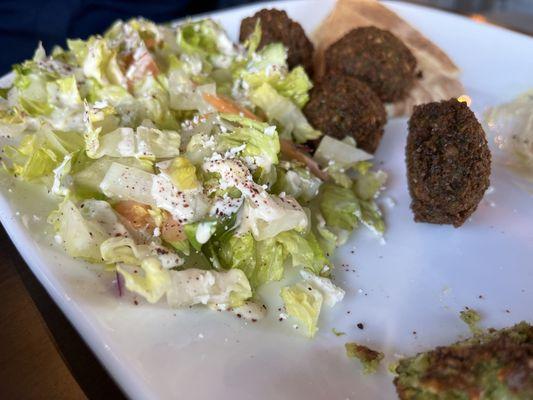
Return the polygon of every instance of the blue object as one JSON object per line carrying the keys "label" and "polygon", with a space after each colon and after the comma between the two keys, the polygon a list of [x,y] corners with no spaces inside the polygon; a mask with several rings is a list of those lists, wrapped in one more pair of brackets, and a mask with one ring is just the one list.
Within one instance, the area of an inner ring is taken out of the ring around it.
{"label": "blue object", "polygon": [[142,0],[26,0],[1,0],[0,5],[0,76],[10,71],[12,65],[32,57],[34,51],[40,40],[46,50],[50,52],[54,45],[64,46],[67,38],[86,38],[90,35],[103,32],[117,19],[128,19],[133,17],[142,16],[157,22],[164,22],[194,14],[250,2],[245,0]]}

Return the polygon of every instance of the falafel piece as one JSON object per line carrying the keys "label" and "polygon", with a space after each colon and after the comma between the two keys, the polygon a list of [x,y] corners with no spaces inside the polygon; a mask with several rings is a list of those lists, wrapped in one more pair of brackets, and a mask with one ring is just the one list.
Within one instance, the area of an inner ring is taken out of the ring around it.
{"label": "falafel piece", "polygon": [[262,48],[266,45],[272,43],[281,42],[288,50],[288,56],[287,61],[290,69],[302,65],[309,76],[312,76],[313,68],[313,45],[306,35],[301,25],[290,18],[285,11],[274,9],[262,9],[253,15],[242,20],[240,28],[240,41],[243,42],[253,33],[257,20],[260,19],[261,29],[261,39],[258,49]]}
{"label": "falafel piece", "polygon": [[384,353],[376,351],[366,346],[353,342],[345,343],[345,348],[347,356],[351,358],[357,358],[361,363],[363,367],[363,372],[366,374],[371,374],[376,372],[378,368],[380,363],[384,357]]}
{"label": "falafel piece", "polygon": [[326,49],[325,55],[326,75],[334,71],[352,76],[364,82],[371,87],[383,102],[393,102],[401,100],[407,95],[415,80],[417,72],[417,60],[406,45],[392,33],[372,26],[353,29]]}
{"label": "falafel piece", "polygon": [[316,85],[311,91],[310,99],[304,109],[304,113],[312,126],[321,131],[324,135],[328,135],[338,139],[342,139],[347,136],[352,136],[356,141],[358,147],[370,153],[375,152],[383,135],[383,129],[386,122],[386,112],[382,103],[374,92],[364,83],[352,77],[351,76],[332,76]]}
{"label": "falafel piece", "polygon": [[447,101],[434,102],[416,106],[410,119],[406,150],[407,174],[409,191],[412,199],[411,206],[415,222],[426,222],[440,224],[452,224],[456,227],[460,227],[476,209],[489,185],[489,179],[491,168],[491,155],[483,129],[473,113],[466,104],[453,98]]}
{"label": "falafel piece", "polygon": [[397,377],[393,380],[400,400],[411,400],[480,399],[494,400],[499,399],[533,399],[533,326],[525,322],[520,322],[514,326],[503,330],[492,329],[487,332],[463,341],[444,347],[438,347],[434,350],[401,360],[396,368]]}

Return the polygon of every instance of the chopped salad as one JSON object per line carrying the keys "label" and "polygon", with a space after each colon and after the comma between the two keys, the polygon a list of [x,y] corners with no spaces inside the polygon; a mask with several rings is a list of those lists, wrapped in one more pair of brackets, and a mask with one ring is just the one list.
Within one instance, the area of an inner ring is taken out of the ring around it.
{"label": "chopped salad", "polygon": [[[287,268],[300,269],[298,281],[280,291],[288,314],[297,319],[309,336],[314,336],[321,307],[334,305],[342,299],[345,292],[330,281],[333,265],[328,258],[336,247],[344,243],[351,231],[363,225],[382,235],[384,228],[383,218],[375,200],[386,179],[385,172],[372,170],[371,155],[357,148],[354,141],[324,137],[309,124],[301,110],[307,102],[312,83],[302,67],[287,69],[287,51],[280,42],[257,49],[261,36],[260,24],[244,45],[234,44],[220,26],[210,18],[173,25],[158,25],[143,19],[115,23],[105,34],[84,40],[69,40],[66,49],[56,48],[48,56],[40,45],[32,59],[14,66],[12,84],[0,90],[0,132],[3,142],[2,168],[17,179],[46,186],[59,205],[48,218],[68,255],[113,269],[122,277],[126,289],[153,303],[165,300],[172,308],[202,304],[218,310],[238,307],[255,299],[258,287],[282,279]],[[304,143],[311,140],[321,140],[313,156]]]}

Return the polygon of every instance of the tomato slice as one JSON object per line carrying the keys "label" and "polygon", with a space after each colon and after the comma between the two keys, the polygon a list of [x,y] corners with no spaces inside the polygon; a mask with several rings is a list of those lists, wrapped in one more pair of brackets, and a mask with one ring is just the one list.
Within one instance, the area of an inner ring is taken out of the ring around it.
{"label": "tomato slice", "polygon": [[185,234],[183,230],[183,226],[177,221],[172,218],[169,214],[167,214],[161,226],[161,235],[164,240],[170,243],[180,242],[186,238]]}

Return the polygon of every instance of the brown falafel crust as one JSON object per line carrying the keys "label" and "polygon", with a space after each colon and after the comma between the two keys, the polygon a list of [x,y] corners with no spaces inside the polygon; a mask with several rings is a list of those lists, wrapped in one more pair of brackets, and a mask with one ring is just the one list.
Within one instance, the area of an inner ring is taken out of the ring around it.
{"label": "brown falafel crust", "polygon": [[409,121],[409,133],[407,139],[406,153],[408,185],[412,200],[411,205],[415,221],[442,224],[452,224],[456,227],[461,226],[477,207],[489,185],[491,156],[483,129],[472,112],[466,104],[453,98],[447,101],[435,102],[416,106]]}
{"label": "brown falafel crust", "polygon": [[354,78],[346,76],[329,75],[312,89],[309,101],[303,110],[310,124],[324,134],[340,139],[350,135],[357,141],[357,147],[371,153],[375,152],[383,135],[383,129],[386,122],[386,113],[383,105],[375,93],[364,83]]}
{"label": "brown falafel crust", "polygon": [[413,85],[415,80],[417,63],[416,59],[409,49],[403,42],[390,32],[373,26],[353,29],[330,46],[325,52],[326,73],[334,71],[352,76],[368,84],[376,93],[383,102],[392,102],[401,100],[406,96]]}
{"label": "brown falafel crust", "polygon": [[309,76],[312,76],[313,68],[313,45],[306,35],[300,24],[290,19],[285,11],[274,9],[262,9],[253,15],[242,20],[240,30],[240,41],[243,42],[253,33],[257,19],[259,18],[261,22],[261,40],[258,48],[260,49],[267,44],[278,42],[282,42],[288,50],[288,56],[287,60],[289,68],[291,69],[299,65],[303,66]]}
{"label": "brown falafel crust", "polygon": [[420,399],[460,399],[467,398],[500,399],[509,398],[526,400],[533,398],[533,327],[524,321],[512,327],[497,331],[493,329],[464,341],[444,347],[438,347],[434,350],[401,360],[396,368],[397,376],[394,381],[399,398],[403,400]]}

